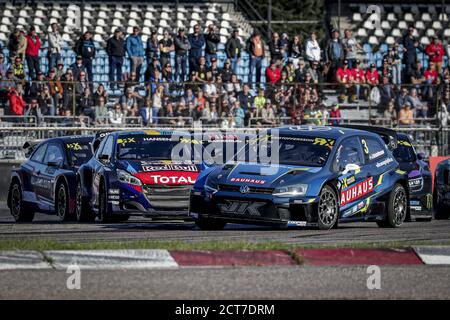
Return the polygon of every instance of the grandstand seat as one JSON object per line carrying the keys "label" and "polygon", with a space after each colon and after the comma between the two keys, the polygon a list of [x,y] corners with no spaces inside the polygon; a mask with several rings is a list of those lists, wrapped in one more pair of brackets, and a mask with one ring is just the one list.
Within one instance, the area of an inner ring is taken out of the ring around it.
{"label": "grandstand seat", "polygon": [[365,21],[363,25],[363,27],[369,30],[373,30],[375,28],[373,23],[372,20],[369,19]]}
{"label": "grandstand seat", "polygon": [[408,29],[408,25],[406,21],[399,21],[398,28],[401,30],[406,30]]}
{"label": "grandstand seat", "polygon": [[428,37],[432,37],[436,35],[436,33],[434,29],[427,29],[426,34]]}
{"label": "grandstand seat", "polygon": [[412,14],[416,15],[420,13],[419,7],[418,6],[413,4],[414,5],[409,5],[410,10]]}
{"label": "grandstand seat", "polygon": [[159,24],[162,28],[169,28],[170,26],[166,20],[161,20]]}
{"label": "grandstand seat", "polygon": [[107,12],[105,11],[99,11],[98,14],[98,18],[104,19],[107,20],[111,18],[109,17]]}
{"label": "grandstand seat", "polygon": [[437,13],[436,6],[434,5],[427,5],[428,9],[428,12],[432,15],[436,15]]}
{"label": "grandstand seat", "polygon": [[383,38],[385,37],[384,31],[381,29],[376,29],[374,33],[375,36]]}
{"label": "grandstand seat", "polygon": [[372,45],[378,45],[379,43],[378,38],[375,36],[370,36],[368,40],[368,43]]}
{"label": "grandstand seat", "polygon": [[391,35],[392,37],[396,37],[397,38],[402,37],[402,31],[401,33],[400,29],[396,28],[392,30]]}
{"label": "grandstand seat", "polygon": [[368,43],[364,43],[363,46],[363,51],[367,53],[371,53],[372,51],[372,46]]}
{"label": "grandstand seat", "polygon": [[148,10],[145,14],[144,18],[147,19],[151,20],[155,20],[155,15],[154,17],[153,12],[149,11]]}
{"label": "grandstand seat", "polygon": [[[30,16],[28,12],[26,11],[28,10],[23,9],[21,11],[20,9],[18,16],[21,17],[26,18]],[[12,14],[10,10],[6,10],[7,13],[10,13],[8,14],[3,14],[4,16],[13,18],[15,16],[13,15]]]}
{"label": "grandstand seat", "polygon": [[152,21],[153,20],[147,19],[145,19],[143,23],[143,26],[152,27],[154,25]]}
{"label": "grandstand seat", "polygon": [[420,21],[420,20],[415,23],[415,28],[420,30],[424,30],[426,27],[424,23],[422,22],[424,21]]}
{"label": "grandstand seat", "polygon": [[387,17],[387,21],[394,22],[398,21],[397,20],[395,13],[388,13]]}
{"label": "grandstand seat", "polygon": [[394,5],[393,8],[393,12],[399,16],[402,16],[403,14],[403,10],[400,5]]}
{"label": "grandstand seat", "polygon": [[356,11],[353,15],[352,20],[357,23],[358,23],[362,21],[363,21],[363,19],[361,13],[357,12]]}
{"label": "grandstand seat", "polygon": [[3,13],[4,18],[5,17],[12,18],[15,16],[12,14],[12,11],[8,9],[5,9]]}
{"label": "grandstand seat", "polygon": [[432,21],[432,17],[431,17],[430,13],[425,12],[425,13],[422,14],[421,20],[425,22],[430,22]]}
{"label": "grandstand seat", "polygon": [[440,13],[438,19],[439,21],[443,21],[448,22],[449,19],[447,14],[443,13]]}
{"label": "grandstand seat", "polygon": [[358,37],[364,38],[368,37],[367,30],[364,28],[359,28],[357,32]]}
{"label": "grandstand seat", "polygon": [[388,36],[385,41],[387,44],[391,46],[395,44],[395,42],[396,42],[394,37],[390,36]]}
{"label": "grandstand seat", "polygon": [[382,29],[387,30],[391,29],[390,23],[387,21],[382,21],[381,26]]}
{"label": "grandstand seat", "polygon": [[442,25],[440,21],[434,21],[432,25],[432,28],[436,30],[440,30],[442,29]]}
{"label": "grandstand seat", "polygon": [[131,19],[139,20],[140,18],[139,14],[137,12],[133,11],[131,11],[129,17]]}
{"label": "grandstand seat", "polygon": [[445,37],[450,37],[450,29],[445,29],[444,34]]}
{"label": "grandstand seat", "polygon": [[430,42],[429,38],[425,36],[420,39],[420,43],[423,45],[428,45]]}
{"label": "grandstand seat", "polygon": [[405,21],[409,22],[413,22],[415,21],[414,17],[412,13],[405,13],[404,18]]}
{"label": "grandstand seat", "polygon": [[162,12],[161,15],[161,17],[159,17],[163,20],[169,20],[171,19],[168,13],[166,12]]}
{"label": "grandstand seat", "polygon": [[128,21],[128,25],[133,27],[138,25],[137,21],[134,19],[129,19]]}

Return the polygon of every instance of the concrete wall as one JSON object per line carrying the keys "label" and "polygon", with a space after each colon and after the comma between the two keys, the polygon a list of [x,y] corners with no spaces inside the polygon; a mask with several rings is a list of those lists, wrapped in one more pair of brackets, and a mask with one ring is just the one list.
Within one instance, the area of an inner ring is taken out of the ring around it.
{"label": "concrete wall", "polygon": [[20,166],[21,162],[22,161],[12,160],[1,160],[0,163],[0,201],[6,201],[10,180],[11,170],[12,168]]}

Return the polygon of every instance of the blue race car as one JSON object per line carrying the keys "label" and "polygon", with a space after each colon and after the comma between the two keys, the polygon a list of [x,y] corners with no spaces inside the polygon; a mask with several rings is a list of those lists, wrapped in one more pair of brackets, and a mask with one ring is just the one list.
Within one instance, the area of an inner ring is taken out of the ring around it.
{"label": "blue race car", "polygon": [[[202,168],[202,164],[194,163],[193,158],[195,146],[202,148],[201,141],[196,141],[189,133],[178,133],[170,131],[152,130],[129,132],[124,131],[108,133],[94,143],[95,153],[91,160],[80,167],[77,176],[77,202],[76,211],[78,221],[94,221],[97,216],[102,222],[119,221],[127,220],[131,214],[138,213],[148,217],[169,216],[180,216],[187,217],[190,190]],[[189,157],[173,160],[173,152],[178,148]]]}
{"label": "blue race car", "polygon": [[428,165],[424,160],[424,155],[416,152],[411,140],[406,133],[398,133],[398,146],[393,152],[393,154],[400,166],[400,170],[406,171],[409,179],[410,197],[410,215],[407,219],[412,219],[424,221],[431,221],[433,214],[432,174]]}
{"label": "blue race car", "polygon": [[61,221],[67,221],[75,217],[75,209],[76,173],[79,167],[92,157],[92,148],[91,143],[94,137],[88,136],[69,136],[49,139],[36,144],[27,144],[29,152],[27,160],[18,168],[12,170],[11,179],[7,200],[7,204],[14,219],[19,222],[29,222],[33,220],[35,212],[56,213]]}
{"label": "blue race car", "polygon": [[435,215],[435,219],[440,220],[445,220],[449,219],[450,215],[450,159],[439,162],[436,168],[434,183],[434,195]]}
{"label": "blue race car", "polygon": [[[247,145],[236,157],[241,161],[209,168],[201,173],[191,192],[189,213],[200,229],[222,229],[228,222],[239,223],[284,226],[315,226],[321,229],[330,229],[337,226],[338,222],[374,221],[381,227],[399,227],[407,217],[409,206],[408,174],[400,169],[390,150],[396,147],[396,133],[391,130],[369,127],[362,130],[340,127],[294,126],[269,130],[267,135],[259,137]],[[267,155],[278,155],[277,163],[266,163]]]}

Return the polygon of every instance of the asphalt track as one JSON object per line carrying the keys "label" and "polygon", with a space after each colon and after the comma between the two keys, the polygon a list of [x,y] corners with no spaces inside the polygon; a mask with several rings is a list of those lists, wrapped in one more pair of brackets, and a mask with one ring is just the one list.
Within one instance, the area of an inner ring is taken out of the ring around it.
{"label": "asphalt track", "polygon": [[82,224],[74,222],[66,223],[59,222],[56,217],[37,213],[34,222],[16,224],[3,204],[0,210],[0,241],[4,239],[48,239],[60,241],[125,241],[140,240],[177,241],[193,242],[200,241],[222,241],[279,242],[293,244],[328,244],[379,243],[395,241],[402,242],[426,242],[430,244],[450,242],[450,220],[440,221],[406,223],[397,229],[381,229],[374,223],[357,223],[341,224],[338,229],[323,231],[312,229],[300,228],[283,230],[264,227],[236,225],[228,225],[224,231],[201,231],[192,222],[174,221],[153,221],[147,218],[139,217],[131,217],[128,222],[109,224],[94,223],[88,224]]}

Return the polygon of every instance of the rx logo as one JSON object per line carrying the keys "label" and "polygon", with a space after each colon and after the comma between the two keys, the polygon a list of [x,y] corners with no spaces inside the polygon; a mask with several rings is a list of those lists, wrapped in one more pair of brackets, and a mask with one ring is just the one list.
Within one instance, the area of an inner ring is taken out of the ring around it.
{"label": "rx logo", "polygon": [[244,185],[240,187],[240,193],[244,194],[249,193],[250,189],[248,185]]}

